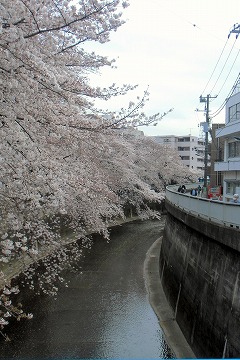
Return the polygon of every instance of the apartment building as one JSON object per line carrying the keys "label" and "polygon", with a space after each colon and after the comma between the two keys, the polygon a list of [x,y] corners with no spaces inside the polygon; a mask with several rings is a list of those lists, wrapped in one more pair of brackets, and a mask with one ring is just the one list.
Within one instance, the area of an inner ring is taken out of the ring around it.
{"label": "apartment building", "polygon": [[225,126],[222,128],[216,131],[216,137],[224,141],[224,157],[223,161],[219,161],[215,163],[214,170],[222,173],[223,177],[223,192],[224,200],[229,201],[227,200],[231,199],[234,193],[238,193],[240,196],[240,86],[239,81],[232,94],[227,100],[225,108]]}
{"label": "apartment building", "polygon": [[157,143],[169,146],[177,151],[183,163],[193,171],[197,173],[199,177],[203,177],[204,173],[204,167],[205,145],[205,141],[195,136],[190,135],[182,136],[169,135],[165,136],[151,136]]}

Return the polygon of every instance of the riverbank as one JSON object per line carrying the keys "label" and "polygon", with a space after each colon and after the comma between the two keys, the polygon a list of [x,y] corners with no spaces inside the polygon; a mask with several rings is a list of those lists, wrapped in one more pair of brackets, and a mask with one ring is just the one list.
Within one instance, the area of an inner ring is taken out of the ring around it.
{"label": "riverbank", "polygon": [[[42,247],[38,249],[38,254],[34,255],[30,255],[27,253],[23,253],[19,258],[11,260],[7,263],[0,263],[0,291],[6,286],[4,285],[9,285],[13,279],[18,277],[21,274],[31,265],[38,262],[44,258],[50,255],[56,251],[60,248],[70,244],[77,241],[76,234],[69,234],[62,237],[60,242],[55,244],[55,247]],[[140,218],[136,216],[132,216],[124,219],[116,219],[109,224],[109,228],[113,226],[120,226],[126,223],[134,221]],[[95,232],[89,232],[88,235],[90,235]]]}
{"label": "riverbank", "polygon": [[191,348],[187,342],[182,332],[175,319],[174,312],[170,306],[167,300],[161,284],[159,272],[159,256],[162,242],[162,238],[158,238],[152,245],[148,251],[146,257],[144,264],[144,273],[145,283],[148,293],[149,297],[149,301],[155,313],[158,318],[160,326],[164,334],[167,343],[177,358],[196,358],[196,357]]}

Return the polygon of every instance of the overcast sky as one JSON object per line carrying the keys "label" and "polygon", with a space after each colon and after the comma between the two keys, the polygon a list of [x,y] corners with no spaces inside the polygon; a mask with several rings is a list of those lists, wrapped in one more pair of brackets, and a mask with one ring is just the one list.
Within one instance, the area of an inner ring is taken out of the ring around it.
{"label": "overcast sky", "polygon": [[[136,96],[141,96],[144,90],[149,86],[150,100],[145,108],[146,113],[150,115],[157,112],[163,113],[171,108],[175,109],[156,126],[140,128],[147,135],[185,135],[190,134],[201,137],[199,123],[205,121],[204,104],[199,103],[199,95],[219,96],[210,102],[210,110],[213,114],[222,104],[227,97],[240,71],[240,53],[238,57],[240,46],[240,36],[236,41],[236,35],[232,33],[228,40],[229,34],[235,24],[240,22],[240,0],[129,0],[130,6],[124,11],[124,18],[128,21],[117,32],[112,34],[110,42],[96,47],[96,52],[118,60],[116,62],[117,70],[104,69],[93,81],[99,85],[109,85],[114,82],[120,84],[125,83],[138,84],[138,89],[131,94],[131,100],[135,100]],[[129,98],[122,97],[110,103],[108,107],[117,109],[129,103]],[[214,118],[213,122],[224,122],[224,109],[218,116]]]}

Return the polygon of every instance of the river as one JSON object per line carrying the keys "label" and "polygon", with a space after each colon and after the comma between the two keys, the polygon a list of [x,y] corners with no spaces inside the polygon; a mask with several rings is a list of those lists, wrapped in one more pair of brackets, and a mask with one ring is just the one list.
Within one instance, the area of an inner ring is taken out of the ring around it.
{"label": "river", "polygon": [[91,248],[85,251],[85,256],[79,260],[79,271],[75,272],[66,271],[64,276],[69,282],[68,287],[61,286],[56,299],[47,295],[33,296],[27,290],[24,296],[27,302],[31,302],[31,310],[34,315],[33,320],[23,320],[14,325],[10,331],[11,342],[1,342],[0,358],[45,359],[74,359],[93,358],[97,359],[116,358],[156,358],[173,358],[174,356],[165,341],[157,318],[149,303],[144,277],[143,266],[147,251],[156,239],[160,237],[164,226],[164,220],[130,222],[111,229],[111,235],[109,243],[97,235]]}

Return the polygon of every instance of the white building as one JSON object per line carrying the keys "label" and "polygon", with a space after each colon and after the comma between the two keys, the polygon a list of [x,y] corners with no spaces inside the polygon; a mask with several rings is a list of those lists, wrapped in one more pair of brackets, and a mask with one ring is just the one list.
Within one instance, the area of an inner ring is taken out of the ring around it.
{"label": "white building", "polygon": [[155,141],[161,144],[169,146],[177,151],[183,163],[193,171],[196,172],[201,178],[204,174],[204,164],[205,144],[204,140],[192,135],[182,136],[169,135],[165,136],[151,136]]}
{"label": "white building", "polygon": [[226,104],[225,123],[225,127],[222,128],[216,131],[216,138],[224,138],[224,161],[215,163],[214,170],[219,172],[221,171],[223,175],[223,192],[224,200],[228,201],[232,197],[234,193],[238,193],[240,196],[240,89],[238,84],[232,96],[228,98]]}

